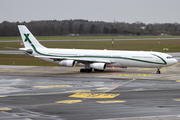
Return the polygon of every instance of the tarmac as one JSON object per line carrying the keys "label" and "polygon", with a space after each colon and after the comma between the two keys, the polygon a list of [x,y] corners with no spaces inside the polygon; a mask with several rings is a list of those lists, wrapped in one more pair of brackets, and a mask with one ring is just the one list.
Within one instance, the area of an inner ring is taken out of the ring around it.
{"label": "tarmac", "polygon": [[81,67],[75,67],[71,68],[65,67],[27,66],[12,66],[0,65],[0,120],[73,120],[126,120],[180,120],[180,73],[179,75],[180,68],[180,64],[178,63],[170,67],[164,68],[161,69],[161,74],[156,74],[156,69],[152,68],[114,68],[116,69],[108,68],[103,72],[81,73],[79,71]]}

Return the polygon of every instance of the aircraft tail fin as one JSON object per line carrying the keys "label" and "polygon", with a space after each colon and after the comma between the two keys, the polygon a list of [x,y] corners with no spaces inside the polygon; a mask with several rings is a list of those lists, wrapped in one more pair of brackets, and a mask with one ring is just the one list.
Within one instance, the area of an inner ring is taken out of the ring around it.
{"label": "aircraft tail fin", "polygon": [[46,48],[44,46],[40,44],[30,31],[28,29],[25,25],[18,25],[18,28],[23,41],[25,48],[29,49],[34,47],[37,48]]}

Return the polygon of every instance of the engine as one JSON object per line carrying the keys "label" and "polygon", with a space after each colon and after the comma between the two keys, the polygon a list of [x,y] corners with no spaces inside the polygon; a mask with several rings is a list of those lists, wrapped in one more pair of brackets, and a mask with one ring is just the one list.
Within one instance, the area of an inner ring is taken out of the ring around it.
{"label": "engine", "polygon": [[63,60],[58,63],[58,64],[62,66],[71,67],[75,66],[75,61],[73,60]]}
{"label": "engine", "polygon": [[94,63],[90,64],[90,67],[98,70],[104,70],[106,68],[106,64],[104,63]]}

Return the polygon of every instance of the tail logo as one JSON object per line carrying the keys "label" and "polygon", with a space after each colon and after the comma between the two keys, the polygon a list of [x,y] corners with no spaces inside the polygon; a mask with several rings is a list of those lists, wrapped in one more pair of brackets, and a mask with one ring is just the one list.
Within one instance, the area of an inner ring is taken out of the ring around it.
{"label": "tail logo", "polygon": [[30,39],[29,38],[29,34],[24,34],[25,38],[25,42],[29,41],[27,42],[32,43]]}

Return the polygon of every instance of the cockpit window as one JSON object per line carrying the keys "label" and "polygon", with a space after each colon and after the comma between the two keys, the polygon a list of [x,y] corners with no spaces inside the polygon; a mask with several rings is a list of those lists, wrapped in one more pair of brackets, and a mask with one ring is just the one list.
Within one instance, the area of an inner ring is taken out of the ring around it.
{"label": "cockpit window", "polygon": [[173,59],[173,57],[169,56],[168,55],[167,59]]}

